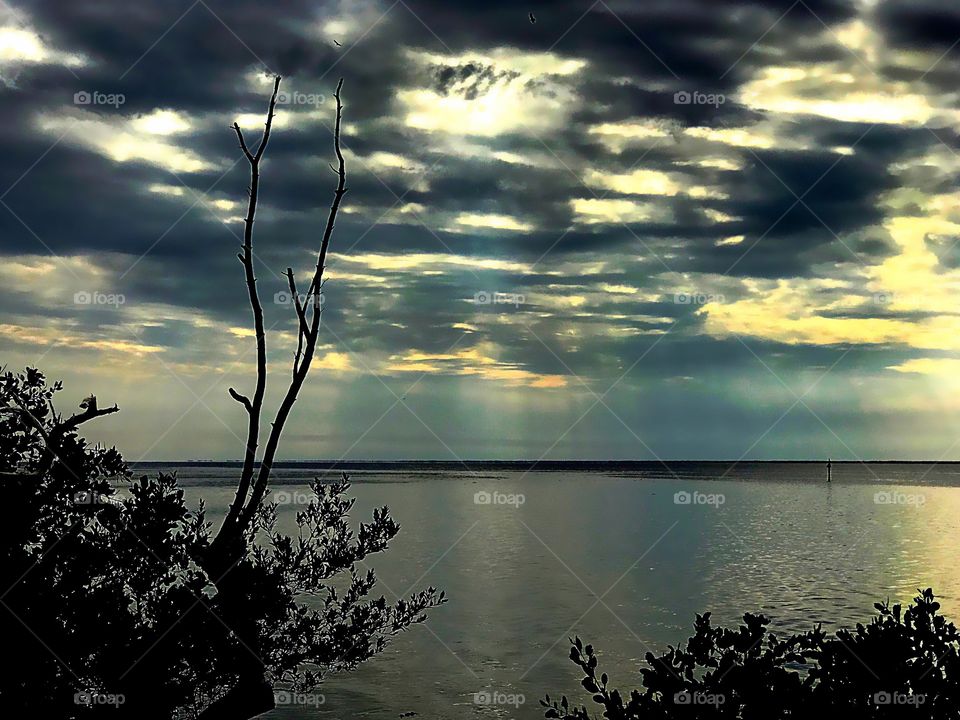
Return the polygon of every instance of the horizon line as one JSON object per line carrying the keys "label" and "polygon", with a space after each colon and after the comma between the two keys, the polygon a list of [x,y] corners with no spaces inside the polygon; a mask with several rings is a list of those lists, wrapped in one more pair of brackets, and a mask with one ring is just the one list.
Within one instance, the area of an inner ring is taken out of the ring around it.
{"label": "horizon line", "polygon": [[[422,459],[410,458],[398,459],[367,458],[363,459],[299,459],[275,461],[273,467],[294,464],[301,465],[314,464],[337,465],[355,463],[425,463],[461,465],[474,463],[479,464],[503,463],[540,465],[561,463],[566,464],[636,464],[643,463],[659,465],[672,463],[775,464],[825,464],[829,462],[836,464],[920,464],[943,465],[960,464],[960,460],[908,459],[842,459],[824,458],[802,459],[661,459],[508,459],[444,459],[430,458]],[[226,459],[222,460],[204,459],[179,460],[148,460],[130,461],[128,465],[165,464],[182,464],[243,465],[243,459]],[[258,460],[255,465],[262,464]]]}

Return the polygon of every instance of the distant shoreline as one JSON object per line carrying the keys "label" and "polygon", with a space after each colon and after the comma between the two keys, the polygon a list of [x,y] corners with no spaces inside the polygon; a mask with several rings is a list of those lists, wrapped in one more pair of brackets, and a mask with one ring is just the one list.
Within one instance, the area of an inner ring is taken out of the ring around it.
{"label": "distant shoreline", "polygon": [[[373,467],[429,467],[435,469],[462,469],[473,466],[488,469],[492,468],[522,470],[530,468],[564,470],[575,468],[585,469],[598,468],[610,469],[633,468],[642,469],[675,465],[679,466],[700,465],[826,465],[827,458],[800,460],[679,460],[675,459],[665,460],[478,460],[301,460],[274,462],[274,468],[289,468],[358,469]],[[166,461],[142,461],[130,463],[131,467],[185,467],[189,466],[228,467],[242,467],[242,460],[170,460]],[[849,460],[832,459],[834,465],[960,465],[960,461],[930,460]]]}
{"label": "distant shoreline", "polygon": [[[639,480],[673,480],[681,482],[715,481],[812,483],[829,487],[827,461],[541,461],[457,461],[453,460],[357,461],[316,460],[275,463],[272,485],[305,484],[312,477],[329,481],[345,474],[354,482],[402,482],[438,479],[465,479],[477,482],[515,482],[527,478],[600,477]],[[919,485],[960,487],[960,469],[958,463],[886,460],[869,462],[849,461],[833,461],[832,480],[835,485],[866,484],[883,486],[900,485]],[[234,486],[242,463],[234,461],[154,462],[135,463],[131,468],[134,473],[149,474],[156,472],[177,473],[182,484],[213,484]]]}

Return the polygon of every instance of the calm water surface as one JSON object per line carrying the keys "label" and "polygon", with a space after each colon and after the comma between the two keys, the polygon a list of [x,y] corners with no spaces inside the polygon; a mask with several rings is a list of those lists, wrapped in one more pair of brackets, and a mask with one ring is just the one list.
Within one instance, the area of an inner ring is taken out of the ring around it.
{"label": "calm water surface", "polygon": [[[956,568],[956,550],[960,543],[960,469],[953,465],[876,464],[871,466],[835,464],[833,483],[826,484],[823,464],[743,464],[735,466],[690,463],[672,467],[608,467],[528,473],[496,466],[456,470],[446,466],[363,470],[353,473],[354,521],[367,520],[373,507],[387,505],[403,528],[388,552],[371,561],[381,579],[380,592],[389,599],[432,584],[446,590],[450,602],[432,612],[429,622],[397,638],[384,653],[351,674],[330,678],[321,689],[324,705],[281,707],[265,718],[393,718],[411,710],[423,718],[542,718],[537,701],[544,693],[580,696],[577,669],[567,660],[567,637],[577,634],[599,648],[601,664],[620,686],[637,686],[644,653],[687,638],[696,612],[711,611],[717,623],[735,623],[744,611],[763,612],[779,632],[806,630],[819,621],[830,628],[869,620],[874,602],[887,598],[908,602],[917,588],[933,586],[951,619],[960,612],[960,573]],[[230,501],[237,468],[186,465],[177,469],[190,503],[205,499],[211,520],[221,517]],[[273,491],[301,501],[315,469],[294,467],[279,469]],[[474,693],[492,691],[526,699],[520,706],[475,704]],[[279,507],[281,527],[293,531],[296,503]]]}

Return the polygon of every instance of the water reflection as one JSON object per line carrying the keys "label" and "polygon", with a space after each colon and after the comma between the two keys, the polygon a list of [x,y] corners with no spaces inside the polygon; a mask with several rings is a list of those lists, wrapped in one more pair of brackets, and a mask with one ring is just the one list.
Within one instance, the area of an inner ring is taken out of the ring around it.
{"label": "water reflection", "polygon": [[[743,611],[766,613],[775,632],[803,631],[818,621],[832,627],[866,621],[877,600],[908,601],[917,588],[931,586],[939,593],[946,616],[957,617],[959,591],[955,560],[960,512],[960,488],[928,485],[844,483],[842,467],[835,466],[834,482],[770,479],[709,480],[574,474],[501,474],[494,478],[432,476],[408,482],[356,483],[354,520],[366,519],[373,507],[387,504],[404,529],[386,554],[372,559],[388,598],[430,583],[446,590],[451,602],[433,613],[428,625],[401,636],[388,651],[351,675],[331,678],[322,690],[327,702],[321,707],[279,708],[271,717],[352,717],[394,715],[411,710],[429,718],[538,715],[538,707],[476,706],[473,694],[487,689],[512,694],[534,704],[543,693],[571,688],[577,677],[567,659],[567,637],[577,633],[599,647],[618,684],[634,683],[645,652],[686,638],[696,612],[711,611],[718,623],[735,623]],[[189,500],[205,499],[211,519],[224,512],[232,493],[229,487],[187,487]],[[483,490],[524,495],[523,504],[476,504],[475,494]],[[714,502],[676,503],[677,492],[714,496]],[[280,527],[292,532],[295,506],[280,507]],[[881,479],[896,481],[908,477],[909,468],[887,468]],[[878,500],[877,492],[893,493]]]}

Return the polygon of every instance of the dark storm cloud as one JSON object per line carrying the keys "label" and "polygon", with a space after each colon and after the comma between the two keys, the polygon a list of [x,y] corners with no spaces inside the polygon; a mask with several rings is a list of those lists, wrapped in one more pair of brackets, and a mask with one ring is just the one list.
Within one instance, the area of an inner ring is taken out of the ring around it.
{"label": "dark storm cloud", "polygon": [[[867,156],[857,155],[842,157],[830,152],[757,150],[754,160],[739,177],[740,186],[735,207],[727,208],[738,213],[744,219],[733,228],[746,236],[746,243],[762,237],[771,239],[768,245],[790,242],[790,253],[780,253],[780,260],[788,266],[780,270],[767,264],[764,249],[746,259],[740,273],[760,270],[762,275],[793,275],[800,271],[803,253],[820,245],[833,242],[837,235],[875,223],[883,217],[877,203],[879,193],[894,187],[894,181],[887,173],[884,165]],[[751,191],[760,187],[766,190],[751,198]]]}
{"label": "dark storm cloud", "polygon": [[913,48],[939,47],[944,50],[953,46],[960,33],[960,9],[947,3],[939,2],[935,0],[886,0],[878,5],[877,16],[880,26],[887,34],[890,40],[902,47]]}
{"label": "dark storm cloud", "polygon": [[467,62],[455,67],[445,66],[435,70],[433,87],[442,94],[447,95],[456,90],[463,94],[466,99],[472,100],[487,92],[496,84],[513,80],[520,76],[519,72],[511,71],[498,72],[494,67],[473,62]]}
{"label": "dark storm cloud", "polygon": [[[855,14],[854,2],[807,2],[809,10],[790,2],[716,2],[712,0],[684,0],[680,2],[630,3],[541,2],[529,6],[539,20],[535,27],[526,22],[527,6],[521,8],[511,2],[442,3],[414,1],[408,5],[452,50],[480,46],[513,46],[539,50],[553,49],[575,56],[588,56],[601,67],[601,76],[614,70],[626,76],[664,81],[701,83],[700,89],[714,88],[720,90],[736,87],[734,67],[742,57],[745,70],[757,61],[748,52],[766,32],[768,41],[758,49],[803,47],[821,34],[822,26],[813,13],[829,24],[839,22]],[[426,46],[431,42],[431,32],[410,22],[409,35]],[[824,42],[826,52],[839,52]]]}

